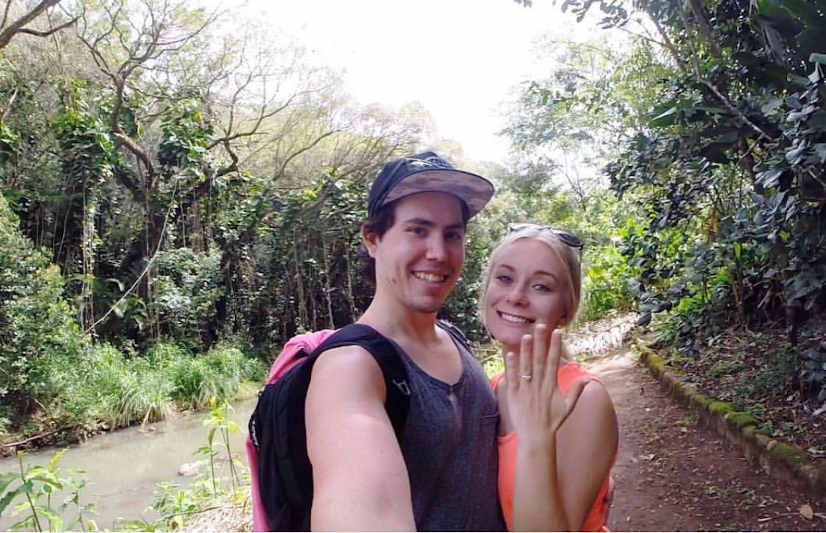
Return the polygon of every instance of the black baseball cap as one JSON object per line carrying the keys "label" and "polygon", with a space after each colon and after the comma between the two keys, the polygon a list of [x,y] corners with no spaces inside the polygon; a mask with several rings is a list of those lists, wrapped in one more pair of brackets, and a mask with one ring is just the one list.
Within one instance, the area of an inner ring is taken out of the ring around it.
{"label": "black baseball cap", "polygon": [[368,216],[372,216],[383,206],[402,197],[421,192],[440,192],[452,194],[458,198],[466,205],[469,218],[479,212],[491,198],[494,192],[494,188],[491,182],[481,176],[468,172],[455,169],[452,165],[432,151],[390,161],[384,165],[374,181],[368,196]]}

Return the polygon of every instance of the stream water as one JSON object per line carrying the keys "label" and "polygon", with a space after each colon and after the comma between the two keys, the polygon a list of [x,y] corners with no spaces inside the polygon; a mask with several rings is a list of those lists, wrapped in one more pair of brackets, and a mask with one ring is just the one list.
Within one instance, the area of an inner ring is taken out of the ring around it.
{"label": "stream water", "polygon": [[[208,431],[202,424],[202,414],[191,414],[153,424],[146,430],[130,428],[97,436],[82,444],[70,447],[59,464],[59,468],[73,468],[85,471],[86,485],[81,492],[81,503],[95,503],[97,515],[92,516],[100,529],[114,529],[118,519],[132,520],[136,519],[151,520],[159,518],[156,512],[146,509],[152,503],[156,483],[163,481],[175,481],[185,486],[193,477],[182,477],[177,474],[181,465],[205,459],[194,452],[201,446],[207,443]],[[232,454],[246,462],[243,444],[247,431],[247,422],[257,399],[251,399],[234,404],[231,418],[241,429],[231,437]],[[57,449],[45,449],[26,454],[23,458],[24,465],[46,465]],[[18,471],[17,457],[0,458],[0,473]],[[0,517],[0,531],[4,531],[20,518],[11,518],[7,515],[15,505],[11,505]],[[69,519],[76,515],[71,513]]]}

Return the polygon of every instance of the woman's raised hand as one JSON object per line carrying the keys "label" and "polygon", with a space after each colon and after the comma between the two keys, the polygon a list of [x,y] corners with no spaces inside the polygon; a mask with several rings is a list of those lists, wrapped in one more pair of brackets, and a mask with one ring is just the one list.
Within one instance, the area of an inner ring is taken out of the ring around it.
{"label": "woman's raised hand", "polygon": [[505,359],[505,369],[507,402],[513,424],[520,442],[530,439],[551,439],[555,437],[556,432],[573,410],[588,379],[583,378],[574,383],[567,395],[562,395],[557,384],[557,374],[562,353],[562,333],[558,329],[551,332],[547,324],[537,322],[532,335],[528,334],[522,336],[519,355],[512,352],[507,353]]}

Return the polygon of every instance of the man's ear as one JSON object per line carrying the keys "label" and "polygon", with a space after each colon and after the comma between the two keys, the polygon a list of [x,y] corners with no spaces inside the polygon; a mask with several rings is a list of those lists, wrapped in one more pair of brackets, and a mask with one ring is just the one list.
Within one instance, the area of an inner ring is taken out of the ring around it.
{"label": "man's ear", "polygon": [[362,242],[370,257],[375,259],[375,252],[379,238],[377,234],[369,229],[366,224],[362,224],[360,232],[361,234]]}

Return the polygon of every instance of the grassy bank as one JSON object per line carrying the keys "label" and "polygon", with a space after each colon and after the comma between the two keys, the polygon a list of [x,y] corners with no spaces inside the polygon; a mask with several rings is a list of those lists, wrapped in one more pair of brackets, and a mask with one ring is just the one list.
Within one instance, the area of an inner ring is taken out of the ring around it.
{"label": "grassy bank", "polygon": [[[201,410],[208,406],[211,398],[221,401],[253,396],[260,385],[265,370],[260,362],[233,346],[219,346],[205,353],[194,354],[173,344],[159,343],[144,353],[129,356],[107,344],[91,345],[79,356],[55,357],[43,362],[44,367],[40,374],[45,381],[43,388],[51,392],[48,396],[28,400],[24,410],[20,405],[0,407],[0,453],[8,455],[19,449],[81,441],[98,432],[163,420],[175,411]],[[23,412],[26,416],[11,417],[12,412]]]}

